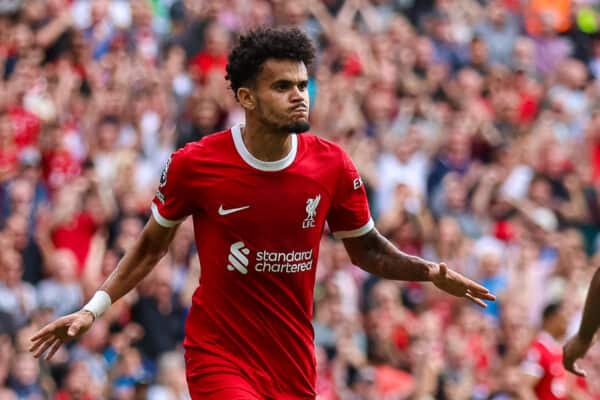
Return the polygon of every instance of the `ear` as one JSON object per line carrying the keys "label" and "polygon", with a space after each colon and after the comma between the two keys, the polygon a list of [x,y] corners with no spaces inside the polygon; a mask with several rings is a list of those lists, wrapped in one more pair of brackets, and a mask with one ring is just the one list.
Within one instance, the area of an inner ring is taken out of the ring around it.
{"label": "ear", "polygon": [[253,110],[256,106],[256,100],[255,96],[249,88],[245,87],[240,87],[237,91],[238,100],[241,106],[245,109],[249,110]]}

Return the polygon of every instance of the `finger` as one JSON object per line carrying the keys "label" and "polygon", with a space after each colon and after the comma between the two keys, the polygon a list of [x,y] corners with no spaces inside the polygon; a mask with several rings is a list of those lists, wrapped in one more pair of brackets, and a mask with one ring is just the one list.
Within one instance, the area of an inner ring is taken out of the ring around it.
{"label": "finger", "polygon": [[77,321],[76,321],[72,323],[68,330],[68,335],[72,337],[77,335],[81,327],[81,323]]}
{"label": "finger", "polygon": [[44,342],[43,344],[34,354],[35,357],[38,358],[53,344],[56,339],[49,339],[45,341]]}
{"label": "finger", "polygon": [[446,264],[444,263],[440,263],[439,266],[439,276],[442,277],[446,277],[448,272],[448,269]]}
{"label": "finger", "polygon": [[[456,281],[460,282],[466,289],[474,294],[476,293],[481,294],[490,294],[489,289],[466,277],[456,272],[448,270],[444,263],[444,265],[447,274],[452,276]],[[443,263],[440,263],[440,272],[441,270],[441,266]]]}
{"label": "finger", "polygon": [[474,297],[481,299],[490,301],[494,301],[496,300],[496,296],[490,293],[487,293],[473,292],[470,290],[466,291]]}
{"label": "finger", "polygon": [[57,338],[57,339],[50,349],[46,357],[46,360],[50,360],[58,350],[61,346],[63,343],[63,341],[61,339]]}
{"label": "finger", "polygon": [[48,342],[48,344],[49,344],[47,349],[43,353],[47,354],[43,357],[47,360],[48,359],[49,349],[51,350],[56,344],[60,339],[57,337],[56,337]]}
{"label": "finger", "polygon": [[52,334],[56,327],[56,322],[47,325],[40,330],[30,338],[30,341],[35,341],[39,339],[43,338],[50,334]]}
{"label": "finger", "polygon": [[476,304],[484,308],[487,308],[487,304],[478,298],[475,297],[469,293],[465,293],[465,297]]}
{"label": "finger", "polygon": [[30,339],[31,345],[32,346],[36,343],[49,337],[54,335],[54,332],[51,332],[47,333],[45,335],[39,336],[36,335],[34,338],[33,335]]}
{"label": "finger", "polygon": [[465,284],[471,292],[484,293],[489,293],[489,289],[469,279],[465,278],[466,280]]}
{"label": "finger", "polygon": [[52,337],[54,337],[54,335],[50,334],[45,336],[44,337],[39,339],[32,343],[32,344],[29,349],[30,352],[35,352],[42,344],[48,340],[52,340]]}

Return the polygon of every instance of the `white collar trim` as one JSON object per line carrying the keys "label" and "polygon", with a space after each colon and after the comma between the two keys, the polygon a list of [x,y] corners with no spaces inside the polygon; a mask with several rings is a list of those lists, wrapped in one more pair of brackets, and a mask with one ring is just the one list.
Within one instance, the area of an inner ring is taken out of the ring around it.
{"label": "white collar trim", "polygon": [[291,151],[283,158],[276,161],[266,161],[260,160],[253,156],[246,147],[242,135],[242,124],[237,124],[231,128],[232,136],[236,150],[240,156],[247,164],[256,169],[263,171],[280,171],[290,166],[295,159],[297,152],[298,142],[296,133],[291,135]]}

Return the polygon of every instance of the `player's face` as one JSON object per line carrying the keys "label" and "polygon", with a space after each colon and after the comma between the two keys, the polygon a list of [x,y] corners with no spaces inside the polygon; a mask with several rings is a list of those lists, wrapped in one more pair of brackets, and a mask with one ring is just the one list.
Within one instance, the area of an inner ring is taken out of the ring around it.
{"label": "player's face", "polygon": [[257,78],[256,85],[253,91],[256,99],[256,111],[262,123],[279,131],[290,133],[299,133],[307,131],[310,127],[308,119],[309,102],[308,89],[308,76],[305,63],[289,60],[276,60],[272,59],[265,62],[262,69]]}

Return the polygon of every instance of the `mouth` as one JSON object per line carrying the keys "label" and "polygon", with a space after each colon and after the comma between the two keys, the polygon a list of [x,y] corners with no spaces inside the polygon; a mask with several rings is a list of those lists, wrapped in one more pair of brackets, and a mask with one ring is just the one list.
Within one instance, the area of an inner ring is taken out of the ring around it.
{"label": "mouth", "polygon": [[292,108],[291,107],[291,112],[306,112],[308,111],[308,107],[307,109],[306,105],[298,105],[300,106],[296,106]]}

